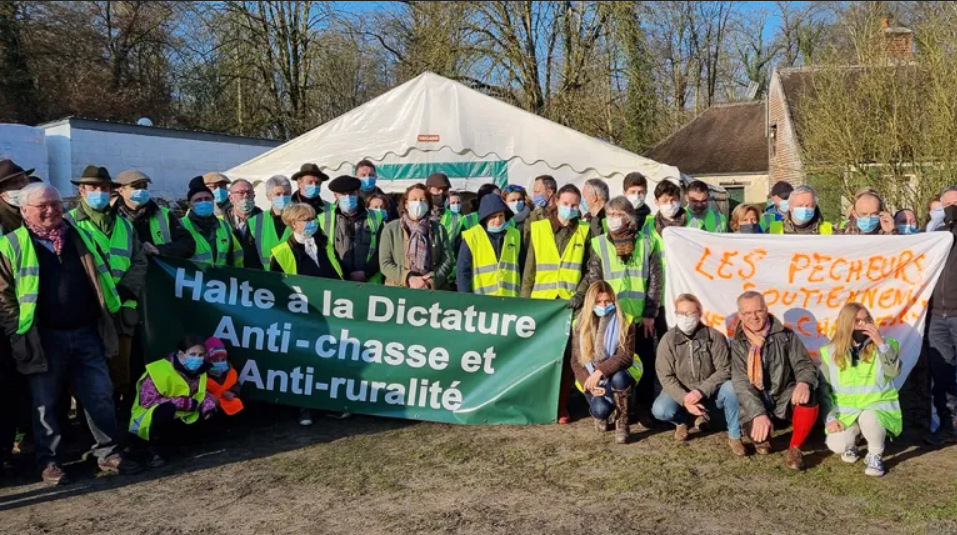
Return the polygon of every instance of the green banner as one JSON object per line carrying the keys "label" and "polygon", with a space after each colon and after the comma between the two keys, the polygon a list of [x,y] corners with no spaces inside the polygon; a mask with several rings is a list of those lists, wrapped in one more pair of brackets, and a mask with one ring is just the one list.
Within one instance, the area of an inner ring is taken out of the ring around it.
{"label": "green banner", "polygon": [[217,336],[225,342],[231,363],[239,371],[243,398],[305,407],[391,417],[468,424],[515,424],[548,423],[555,420],[563,354],[572,317],[564,302],[479,296],[441,291],[436,292],[327,280],[164,259],[152,261],[143,303],[147,360],[162,359],[173,351],[179,339],[186,335]]}

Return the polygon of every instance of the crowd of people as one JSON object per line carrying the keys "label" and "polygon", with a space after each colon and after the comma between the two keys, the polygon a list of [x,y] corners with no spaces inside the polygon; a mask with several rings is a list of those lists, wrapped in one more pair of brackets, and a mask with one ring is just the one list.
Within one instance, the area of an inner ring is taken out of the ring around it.
{"label": "crowd of people", "polygon": [[[189,208],[182,217],[151,199],[149,175],[130,169],[112,177],[108,169],[90,165],[74,182],[80,195],[76,207],[65,213],[60,193],[8,159],[0,163],[0,318],[6,336],[0,337],[0,393],[5,407],[0,424],[0,454],[9,455],[18,429],[31,435],[42,480],[59,485],[70,480],[60,463],[61,427],[72,397],[85,416],[95,444],[92,450],[102,471],[128,473],[164,464],[163,438],[191,424],[219,425],[243,409],[237,377],[218,338],[186,337],[163,360],[143,362],[141,308],[149,257],[160,256],[327,279],[494,296],[562,300],[577,318],[566,348],[557,418],[560,424],[569,423],[568,401],[574,387],[585,396],[597,430],[615,429],[615,442],[629,442],[632,424],[645,428],[665,423],[674,426],[674,438],[682,442],[714,421],[725,425],[732,454],[747,455],[746,437],[758,454],[769,454],[774,427],[793,428],[784,464],[796,471],[804,467],[802,447],[816,425],[824,425],[828,447],[848,462],[858,461],[860,437],[867,443],[865,474],[880,476],[885,436],[900,434],[903,420],[893,379],[902,371],[898,342],[883,336],[866,308],[850,301],[840,312],[835,334],[815,366],[797,335],[770,313],[760,292],[737,296],[739,327],[731,339],[701,322],[705,311],[696,295],[686,294],[664,303],[665,245],[661,235],[666,227],[692,227],[710,232],[875,235],[913,234],[920,229],[913,209],[890,214],[876,190],[861,190],[840,223],[825,221],[812,187],[775,183],[766,206],[741,205],[727,218],[714,204],[708,184],[661,181],[650,192],[647,178],[636,172],[624,177],[621,196],[610,198],[608,182],[598,179],[560,187],[550,175],[535,178],[530,191],[518,185],[482,185],[469,212],[442,172],[407,188],[397,202],[377,188],[375,164],[359,161],[354,176],[328,177],[316,164],[306,163],[292,177],[272,176],[262,186],[268,210],[258,209],[253,183],[214,172],[191,179],[185,196]],[[932,300],[927,335],[934,404],[942,425],[927,438],[934,446],[956,441],[957,383],[957,249],[950,254]],[[931,201],[927,230],[957,231],[957,190],[954,186]],[[129,453],[134,442],[149,454],[138,462]],[[673,307],[677,323],[667,326],[664,308]],[[301,409],[300,424],[312,425],[312,412]],[[334,203],[321,199],[323,187],[331,192]],[[656,213],[644,201],[653,195]]]}

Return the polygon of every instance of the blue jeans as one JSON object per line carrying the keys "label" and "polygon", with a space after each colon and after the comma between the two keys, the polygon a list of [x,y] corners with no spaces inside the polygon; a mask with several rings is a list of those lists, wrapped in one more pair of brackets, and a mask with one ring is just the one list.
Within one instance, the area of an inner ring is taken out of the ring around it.
{"label": "blue jeans", "polygon": [[[730,439],[741,439],[739,416],[739,405],[731,381],[726,381],[721,386],[715,396],[711,399],[703,398],[703,404],[708,412],[723,411],[727,427],[727,433]],[[670,422],[675,425],[686,424],[689,414],[681,402],[675,400],[663,390],[653,404],[652,413],[658,420]]]}
{"label": "blue jeans", "polygon": [[928,342],[929,346],[928,357],[933,384],[932,389],[933,403],[941,422],[948,422],[953,423],[957,409],[957,352],[957,316],[946,317],[935,315],[930,315],[928,333]]}
{"label": "blue jeans", "polygon": [[586,391],[585,396],[589,403],[590,409],[590,414],[594,417],[600,419],[607,419],[615,409],[613,392],[621,392],[636,384],[633,377],[629,374],[627,370],[620,370],[613,375],[606,383],[605,388],[607,393],[603,396],[595,396]]}
{"label": "blue jeans", "polygon": [[67,384],[71,384],[75,393],[83,407],[89,428],[96,442],[92,452],[100,462],[117,453],[117,427],[112,396],[113,388],[109,375],[103,343],[94,326],[81,329],[65,331],[41,330],[39,334],[48,367],[46,372],[29,376],[33,407],[33,423],[37,461],[41,467],[57,460],[57,451],[62,438],[57,408]]}

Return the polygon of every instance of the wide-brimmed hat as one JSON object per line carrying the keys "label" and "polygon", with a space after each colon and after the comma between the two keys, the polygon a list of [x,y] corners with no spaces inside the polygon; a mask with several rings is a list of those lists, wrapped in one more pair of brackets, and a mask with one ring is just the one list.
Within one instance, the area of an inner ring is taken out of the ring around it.
{"label": "wide-brimmed hat", "polygon": [[315,176],[320,182],[324,182],[328,180],[329,176],[321,171],[317,165],[313,163],[306,163],[301,166],[300,171],[292,175],[291,179],[294,181],[298,181],[302,176]]}
{"label": "wide-brimmed hat", "polygon": [[151,183],[150,177],[138,170],[127,170],[122,172],[117,176],[116,183],[120,186],[126,186],[141,182]]}
{"label": "wide-brimmed hat", "polygon": [[92,165],[87,165],[78,180],[71,180],[71,183],[78,186],[81,185],[108,185],[112,186],[117,184],[112,179],[108,171],[105,167]]}
{"label": "wide-brimmed hat", "polygon": [[231,180],[224,174],[220,172],[211,171],[203,175],[203,181],[207,186],[211,186],[222,183],[230,184]]}
{"label": "wide-brimmed hat", "polygon": [[25,170],[10,159],[7,159],[0,161],[0,183],[13,179],[21,177],[25,178],[32,173],[34,169]]}

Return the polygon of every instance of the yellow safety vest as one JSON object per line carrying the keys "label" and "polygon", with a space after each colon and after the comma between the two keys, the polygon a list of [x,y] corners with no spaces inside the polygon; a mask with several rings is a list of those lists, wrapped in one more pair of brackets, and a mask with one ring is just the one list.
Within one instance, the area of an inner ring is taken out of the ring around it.
{"label": "yellow safety vest", "polygon": [[726,219],[724,215],[710,208],[705,215],[704,219],[699,219],[692,216],[690,210],[687,211],[687,226],[693,228],[704,229],[710,232],[727,232],[727,228]]}
{"label": "yellow safety vest", "polygon": [[649,241],[653,252],[657,252],[659,257],[659,261],[661,265],[661,287],[665,288],[666,277],[665,262],[665,250],[663,238],[656,228],[654,215],[650,215],[646,217],[645,223],[642,229],[642,233]]}
{"label": "yellow safety vest", "polygon": [[[335,247],[335,225],[336,227],[335,207],[333,206],[323,212],[319,218],[319,224],[322,231],[327,238],[326,252],[337,272],[342,276],[342,272],[339,260],[336,254]],[[372,235],[372,239],[366,262],[370,262],[378,252],[378,235],[379,229],[383,223],[384,216],[373,210],[367,210],[366,224],[371,231]],[[379,284],[384,284],[384,278],[380,272],[369,279],[368,283]]]}
{"label": "yellow safety vest", "polygon": [[[272,249],[271,256],[276,259],[284,273],[291,275],[297,275],[298,273],[295,256],[288,242],[284,241]],[[342,279],[342,272],[337,260],[336,262],[334,252],[330,252],[327,247],[326,253],[334,268]]]}
{"label": "yellow safety vest", "polygon": [[[636,354],[634,354],[632,363],[627,370],[637,384],[641,379],[643,375],[643,365],[640,357]],[[628,314],[624,314],[625,318],[625,324],[620,328],[627,328],[634,323],[634,318]],[[582,384],[576,380],[575,385],[580,392],[584,392]],[[591,367],[585,366],[591,372],[595,371]]]}
{"label": "yellow safety vest", "polygon": [[264,270],[270,271],[270,258],[272,254],[272,250],[280,243],[285,242],[292,234],[291,229],[287,227],[282,237],[280,238],[276,236],[276,230],[273,218],[273,213],[271,211],[258,214],[247,221],[248,228],[252,230],[252,233],[260,258]]}
{"label": "yellow safety vest", "polygon": [[537,299],[570,299],[575,294],[582,276],[584,256],[589,229],[588,223],[580,220],[576,229],[561,255],[559,252],[549,219],[542,219],[531,224],[531,238],[535,253],[536,269],[535,279],[531,297]]}
{"label": "yellow safety vest", "polygon": [[[135,229],[129,221],[121,217],[115,217],[113,231],[109,237],[88,219],[77,221],[78,208],[74,208],[64,217],[74,226],[87,232],[95,243],[99,253],[109,266],[114,285],[118,284],[130,267],[133,248],[133,242]],[[122,302],[122,307],[137,309],[137,301],[130,299]]]}
{"label": "yellow safety vest", "polygon": [[[784,221],[776,221],[770,224],[770,234],[784,234]],[[831,223],[827,222],[822,222],[819,226],[819,235],[832,235],[833,231],[833,227]]]}
{"label": "yellow safety vest", "polygon": [[456,214],[447,208],[438,222],[446,229],[451,244],[459,237],[460,233],[479,224],[478,215],[476,212],[466,215]]}
{"label": "yellow safety vest", "polygon": [[[163,396],[169,398],[190,396],[189,386],[187,382],[175,369],[172,363],[168,359],[163,359],[152,362],[146,366],[146,371],[137,383],[136,390],[137,394],[133,406],[129,426],[129,432],[141,438],[148,441],[153,414],[158,404],[145,409],[140,403],[140,392],[144,381],[148,377],[152,380],[158,392]],[[207,374],[203,373],[199,376],[197,392],[191,396],[200,405],[205,398],[207,383]],[[191,424],[197,421],[200,415],[199,409],[195,411],[177,411],[175,417],[187,424]]]}
{"label": "yellow safety vest", "polygon": [[[846,427],[853,425],[864,410],[870,410],[876,413],[882,426],[893,435],[900,435],[902,428],[902,415],[897,390],[892,381],[887,379],[883,372],[880,357],[875,354],[870,362],[859,360],[857,366],[852,366],[848,360],[844,370],[840,370],[831,358],[830,353],[833,348],[829,345],[821,348],[821,361],[828,365],[829,373],[828,381],[832,391],[832,410]],[[892,338],[885,341],[899,351],[899,343]]]}
{"label": "yellow safety vest", "polygon": [[[22,227],[0,239],[0,253],[8,259],[13,273],[19,307],[19,320],[17,334],[25,335],[33,325],[39,294],[39,279],[40,267],[32,239],[26,227]],[[98,277],[108,312],[113,315],[120,310],[121,302],[111,274],[93,242],[81,228],[76,230],[94,259]]]}
{"label": "yellow safety vest", "polygon": [[500,258],[497,258],[486,230],[480,224],[463,232],[462,236],[472,255],[472,282],[473,294],[512,297],[517,297],[520,292],[520,280],[519,259],[521,239],[521,234],[516,228],[507,228],[501,251]]}
{"label": "yellow safety vest", "polygon": [[601,259],[603,274],[603,280],[607,282],[616,293],[618,305],[627,316],[634,317],[642,317],[646,295],[647,278],[649,274],[649,258],[651,246],[647,237],[640,233],[637,236],[634,250],[627,263],[623,262],[609,242],[608,235],[604,234],[598,237],[593,238],[591,243],[594,253]]}
{"label": "yellow safety vest", "polygon": [[243,267],[244,260],[241,246],[235,237],[229,225],[223,219],[216,219],[217,223],[215,250],[206,239],[195,227],[188,215],[180,221],[183,225],[192,235],[196,243],[195,251],[192,260],[196,262],[204,262],[216,265],[229,265],[235,267]]}
{"label": "yellow safety vest", "polygon": [[157,246],[167,244],[172,242],[170,226],[170,221],[171,217],[175,217],[168,208],[162,207],[158,207],[158,214],[154,213],[150,218],[149,223],[151,236],[153,240],[153,244]]}

